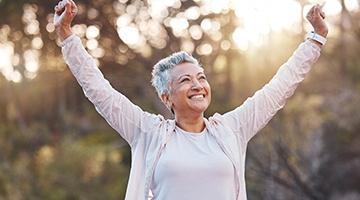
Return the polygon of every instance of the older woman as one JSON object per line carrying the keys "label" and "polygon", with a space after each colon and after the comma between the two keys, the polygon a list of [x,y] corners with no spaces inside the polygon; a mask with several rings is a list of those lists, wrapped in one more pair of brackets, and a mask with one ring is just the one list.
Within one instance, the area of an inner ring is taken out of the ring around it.
{"label": "older woman", "polygon": [[320,55],[321,46],[325,43],[328,29],[324,21],[324,14],[317,5],[310,9],[307,17],[314,29],[313,33],[309,34],[309,39],[302,43],[286,63],[282,65],[271,81],[236,109],[222,115],[216,114],[208,119],[204,118],[204,112],[209,106],[211,99],[211,90],[203,70],[196,59],[184,52],[178,52],[160,61],[154,66],[152,83],[155,87],[163,103],[170,109],[174,116],[174,120],[167,120],[160,115],[156,115],[145,112],[131,102],[123,95],[111,87],[94,63],[91,57],[85,50],[79,38],[73,34],[70,27],[77,10],[75,3],[71,0],[62,0],[55,8],[55,15],[54,22],[58,36],[62,42],[62,51],[66,62],[79,83],[83,88],[85,94],[94,105],[98,111],[107,121],[130,145],[132,156],[132,165],[127,190],[126,199],[133,200],[156,199],[187,199],[242,200],[246,199],[244,171],[247,143],[260,129],[264,127],[276,112],[283,107],[287,98],[292,95],[295,89],[305,76]]}

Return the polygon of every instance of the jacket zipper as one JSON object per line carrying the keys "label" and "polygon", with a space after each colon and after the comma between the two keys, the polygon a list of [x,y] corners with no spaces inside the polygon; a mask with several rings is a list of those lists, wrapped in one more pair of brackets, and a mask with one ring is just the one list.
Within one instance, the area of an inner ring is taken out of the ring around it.
{"label": "jacket zipper", "polygon": [[163,142],[162,143],[160,148],[157,154],[156,159],[155,159],[150,171],[151,176],[150,174],[149,180],[147,180],[147,183],[145,189],[145,200],[152,200],[148,198],[150,197],[149,196],[150,186],[154,173],[155,168],[160,157],[163,150],[166,145],[166,144],[171,136],[172,133],[169,133],[169,135],[167,135],[165,141]]}
{"label": "jacket zipper", "polygon": [[145,199],[151,200],[149,198],[150,185],[153,177],[153,176],[155,168],[155,166],[156,166],[159,159],[162,151],[165,146],[165,144],[162,144],[161,147],[158,152],[155,160],[150,172],[151,176],[150,174],[149,180],[147,180],[147,183],[145,189],[145,195],[146,193]]}

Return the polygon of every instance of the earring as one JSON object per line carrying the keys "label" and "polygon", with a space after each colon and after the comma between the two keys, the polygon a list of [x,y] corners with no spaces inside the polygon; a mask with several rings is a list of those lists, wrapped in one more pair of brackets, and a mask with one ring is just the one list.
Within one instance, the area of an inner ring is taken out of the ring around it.
{"label": "earring", "polygon": [[166,106],[169,108],[167,109],[171,109],[171,102],[169,100],[166,104]]}

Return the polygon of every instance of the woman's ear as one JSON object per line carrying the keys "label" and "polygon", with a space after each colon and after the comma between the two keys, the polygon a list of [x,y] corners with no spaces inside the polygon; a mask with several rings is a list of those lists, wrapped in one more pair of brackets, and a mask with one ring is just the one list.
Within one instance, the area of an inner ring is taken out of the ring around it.
{"label": "woman's ear", "polygon": [[175,115],[174,110],[172,108],[172,103],[170,99],[170,95],[168,94],[162,94],[161,97],[161,99],[164,104],[170,111],[173,115]]}
{"label": "woman's ear", "polygon": [[168,109],[171,109],[171,102],[169,96],[169,94],[161,94],[161,99],[162,101]]}

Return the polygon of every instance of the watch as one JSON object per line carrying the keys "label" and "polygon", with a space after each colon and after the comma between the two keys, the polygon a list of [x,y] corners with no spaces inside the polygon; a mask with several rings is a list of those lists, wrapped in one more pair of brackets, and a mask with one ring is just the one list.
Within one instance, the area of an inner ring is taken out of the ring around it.
{"label": "watch", "polygon": [[325,44],[327,40],[327,39],[318,34],[317,34],[313,31],[312,31],[308,34],[307,38],[310,39],[314,40],[322,44],[322,45],[326,45]]}

